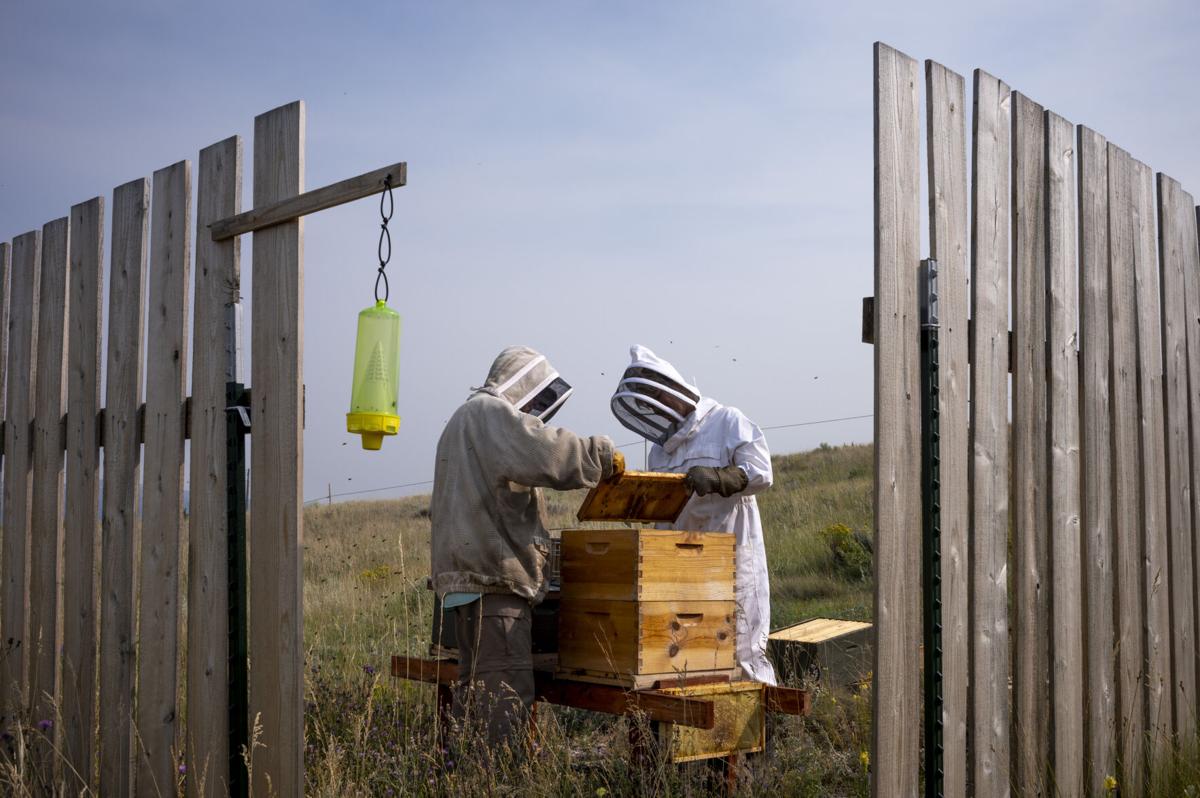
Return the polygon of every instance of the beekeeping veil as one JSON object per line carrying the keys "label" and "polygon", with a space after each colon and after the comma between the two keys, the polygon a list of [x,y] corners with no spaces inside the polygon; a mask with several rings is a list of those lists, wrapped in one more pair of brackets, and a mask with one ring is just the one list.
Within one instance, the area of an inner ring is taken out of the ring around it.
{"label": "beekeeping veil", "polygon": [[700,399],[699,391],[687,382],[672,365],[641,345],[634,345],[630,351],[632,362],[624,373],[611,402],[611,408],[618,421],[627,428],[660,445],[664,444],[695,409]]}
{"label": "beekeeping veil", "polygon": [[513,346],[503,350],[494,361],[484,386],[480,389],[504,399],[521,411],[547,422],[553,417],[573,391],[572,387],[561,377],[544,356],[529,347]]}

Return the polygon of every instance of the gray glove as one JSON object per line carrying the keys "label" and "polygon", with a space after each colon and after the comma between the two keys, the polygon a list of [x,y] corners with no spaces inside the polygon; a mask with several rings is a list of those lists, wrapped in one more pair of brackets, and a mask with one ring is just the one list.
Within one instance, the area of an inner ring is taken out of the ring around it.
{"label": "gray glove", "polygon": [[745,490],[748,484],[748,478],[745,471],[738,466],[733,464],[720,468],[705,466],[694,466],[688,470],[685,485],[699,496],[704,496],[713,493],[717,493],[723,497],[728,497]]}

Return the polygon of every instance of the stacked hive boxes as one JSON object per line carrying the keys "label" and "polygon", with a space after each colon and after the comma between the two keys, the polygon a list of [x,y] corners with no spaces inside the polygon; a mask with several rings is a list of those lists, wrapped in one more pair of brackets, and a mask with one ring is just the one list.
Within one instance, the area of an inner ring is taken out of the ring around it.
{"label": "stacked hive boxes", "polygon": [[[563,530],[561,549],[561,604],[559,610],[559,674],[570,678],[610,682],[637,688],[678,682],[680,678],[711,673],[736,676],[735,543],[733,534],[625,528]],[[675,520],[689,496],[680,475],[629,472],[615,482],[604,483],[590,493],[579,513],[580,520],[658,522]]]}

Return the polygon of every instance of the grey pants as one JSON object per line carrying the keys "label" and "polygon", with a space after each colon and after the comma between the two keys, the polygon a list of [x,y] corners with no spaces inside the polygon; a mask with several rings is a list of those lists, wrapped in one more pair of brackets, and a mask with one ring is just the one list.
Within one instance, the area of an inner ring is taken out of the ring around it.
{"label": "grey pants", "polygon": [[453,716],[463,731],[478,729],[493,748],[505,745],[519,751],[526,739],[526,726],[534,698],[534,679],[532,663],[532,607],[528,600],[512,594],[484,594],[481,599],[456,608],[456,632],[459,654],[459,679],[454,689]]}

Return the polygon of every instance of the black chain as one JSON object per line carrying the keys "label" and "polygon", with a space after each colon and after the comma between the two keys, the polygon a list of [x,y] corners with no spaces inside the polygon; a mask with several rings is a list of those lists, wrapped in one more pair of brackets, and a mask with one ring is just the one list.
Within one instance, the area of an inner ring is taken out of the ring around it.
{"label": "black chain", "polygon": [[[390,260],[392,248],[390,233],[388,226],[394,211],[394,202],[392,192],[392,178],[390,174],[384,178],[385,190],[381,195],[380,205],[381,223],[381,230],[377,253],[379,264],[375,286],[375,301],[380,301],[380,283],[382,280],[383,290],[382,301],[387,302],[389,295],[388,279],[385,270]],[[387,212],[384,211],[386,198]]]}

